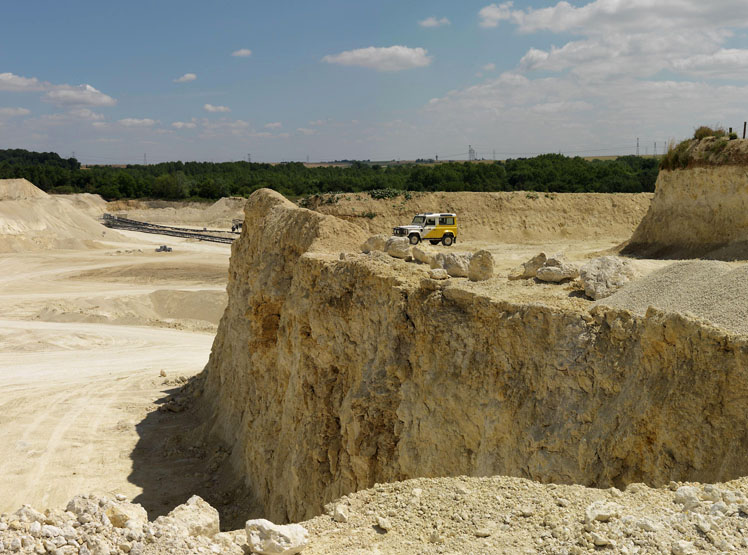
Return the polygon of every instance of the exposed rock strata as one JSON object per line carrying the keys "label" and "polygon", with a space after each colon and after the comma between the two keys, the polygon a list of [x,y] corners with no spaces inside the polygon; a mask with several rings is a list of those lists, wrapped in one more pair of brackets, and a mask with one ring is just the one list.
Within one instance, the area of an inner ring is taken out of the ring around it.
{"label": "exposed rock strata", "polygon": [[427,268],[377,256],[351,255],[338,259],[345,240],[352,252],[364,239],[350,223],[295,207],[276,193],[261,189],[247,203],[246,220],[265,230],[263,234],[243,235],[233,246],[229,286],[229,304],[220,325],[207,371],[205,401],[211,430],[234,447],[232,459],[273,521],[300,520],[319,512],[325,502],[375,483],[422,476],[509,474],[540,480],[606,486],[642,481],[658,485],[673,480],[717,481],[747,474],[748,418],[743,405],[748,392],[748,341],[688,317],[651,310],[644,317],[600,306],[589,312],[555,309],[539,305],[518,305],[467,291],[452,279],[442,283],[427,279]]}
{"label": "exposed rock strata", "polygon": [[624,252],[649,256],[678,258],[705,257],[728,260],[748,258],[748,166],[716,166],[659,172],[655,194],[648,212],[637,228]]}

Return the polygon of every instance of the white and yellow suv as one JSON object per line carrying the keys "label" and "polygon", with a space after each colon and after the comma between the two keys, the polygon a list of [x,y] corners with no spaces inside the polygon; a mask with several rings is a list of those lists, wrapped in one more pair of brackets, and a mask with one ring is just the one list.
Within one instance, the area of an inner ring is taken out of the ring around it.
{"label": "white and yellow suv", "polygon": [[393,235],[404,237],[408,237],[410,243],[414,245],[427,240],[433,245],[441,243],[446,246],[450,246],[457,240],[458,230],[457,216],[453,213],[424,213],[416,215],[410,225],[400,226],[393,228]]}

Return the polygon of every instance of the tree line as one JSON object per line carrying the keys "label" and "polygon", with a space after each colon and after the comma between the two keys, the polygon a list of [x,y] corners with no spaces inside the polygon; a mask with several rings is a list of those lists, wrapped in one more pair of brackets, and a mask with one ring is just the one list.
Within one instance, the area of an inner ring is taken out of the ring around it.
{"label": "tree line", "polygon": [[226,196],[247,196],[258,188],[267,187],[292,197],[339,192],[360,192],[387,189],[406,191],[507,191],[632,193],[653,191],[658,171],[658,160],[634,156],[624,156],[611,160],[592,160],[555,154],[486,163],[450,162],[429,165],[416,164],[388,165],[356,161],[345,167],[325,166],[307,167],[300,163],[277,164],[238,162],[170,162],[150,165],[104,166],[82,167],[75,158],[64,159],[55,153],[40,153],[13,149],[0,151],[0,178],[25,178],[47,192],[56,193],[86,192],[99,194],[107,200],[124,198],[189,199],[216,199]]}

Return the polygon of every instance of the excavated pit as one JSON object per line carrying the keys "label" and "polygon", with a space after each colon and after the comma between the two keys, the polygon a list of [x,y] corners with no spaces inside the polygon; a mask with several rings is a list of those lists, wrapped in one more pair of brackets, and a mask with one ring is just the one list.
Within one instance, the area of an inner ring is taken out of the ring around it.
{"label": "excavated pit", "polygon": [[367,234],[356,225],[294,205],[275,192],[260,189],[247,202],[245,220],[264,233],[244,234],[233,244],[228,288],[229,300],[213,346],[200,403],[207,433],[232,447],[231,463],[272,521],[299,521],[319,513],[326,502],[374,484],[416,477],[511,475],[541,481],[604,487],[641,481],[656,486],[672,480],[724,481],[748,474],[748,415],[748,339],[689,316],[650,309],[644,315],[608,306],[561,308],[532,303],[519,305],[470,287],[466,280],[430,281],[423,267],[373,255],[352,254]]}

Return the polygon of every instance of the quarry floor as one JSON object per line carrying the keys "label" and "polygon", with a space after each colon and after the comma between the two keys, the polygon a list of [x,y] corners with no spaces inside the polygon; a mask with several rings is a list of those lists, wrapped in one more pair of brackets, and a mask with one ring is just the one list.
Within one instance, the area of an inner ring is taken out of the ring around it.
{"label": "quarry floor", "polygon": [[[181,376],[188,377],[200,371],[207,362],[217,323],[225,304],[225,285],[230,249],[227,245],[194,243],[179,239],[124,232],[129,241],[83,251],[46,251],[0,255],[0,392],[0,444],[4,453],[0,460],[0,514],[30,503],[40,507],[59,507],[79,492],[121,493],[133,499],[159,482],[160,469],[138,464],[136,446],[141,453],[161,449],[161,444],[143,445],[143,421]],[[171,501],[181,502],[190,496],[168,481],[161,492],[145,492],[155,498],[162,492]],[[163,306],[160,315],[148,297],[156,291]],[[166,242],[175,249],[170,253],[155,253],[155,247]],[[169,311],[169,297],[175,297],[179,306]],[[191,317],[180,318],[180,310]]]}

